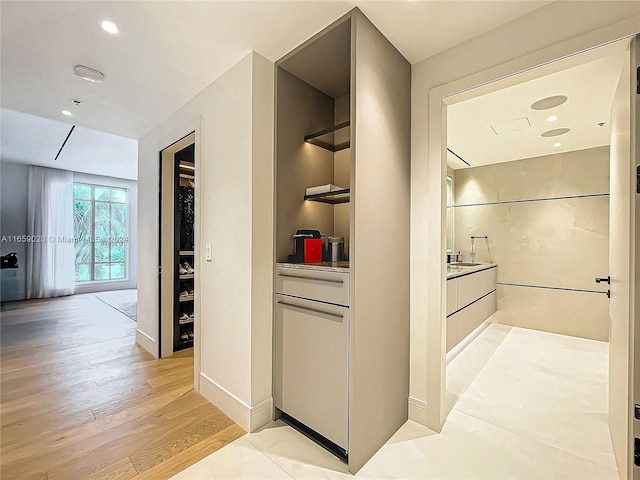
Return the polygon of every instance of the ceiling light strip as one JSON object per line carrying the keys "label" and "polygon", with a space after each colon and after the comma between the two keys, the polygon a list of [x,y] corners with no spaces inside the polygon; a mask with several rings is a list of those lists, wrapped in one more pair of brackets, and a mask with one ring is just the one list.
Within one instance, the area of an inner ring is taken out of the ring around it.
{"label": "ceiling light strip", "polygon": [[54,161],[56,161],[66,144],[70,136],[74,130],[76,126],[74,125],[73,125],[70,130],[60,148],[57,154],[54,159]]}
{"label": "ceiling light strip", "polygon": [[457,154],[450,149],[448,147],[447,150],[448,151],[463,162],[468,166],[471,166],[471,164],[469,163]]}

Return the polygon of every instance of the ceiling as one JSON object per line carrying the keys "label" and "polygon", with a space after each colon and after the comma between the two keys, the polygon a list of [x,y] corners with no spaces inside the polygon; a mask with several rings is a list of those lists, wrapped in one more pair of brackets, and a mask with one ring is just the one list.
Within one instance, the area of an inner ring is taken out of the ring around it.
{"label": "ceiling", "polygon": [[[1,109],[2,125],[0,139],[2,147],[2,161],[34,165],[126,179],[137,180],[138,176],[137,165],[137,140],[80,127],[74,129],[57,160],[54,159],[71,128],[66,123],[9,110]],[[18,141],[15,139],[27,139]]]}
{"label": "ceiling", "polygon": [[[251,51],[256,51],[273,62],[355,6],[359,7],[369,18],[413,64],[551,3],[547,1],[310,1],[1,1],[1,104],[3,108],[134,139],[144,136]],[[74,75],[72,69],[78,63],[103,71],[104,83],[89,83]],[[10,150],[31,149],[33,141],[19,131],[13,131],[11,137],[3,134],[3,151],[6,141],[18,143]],[[120,33],[111,36],[100,28],[100,22],[107,18],[118,25]],[[62,117],[63,108],[72,111],[73,117]],[[71,104],[72,98],[84,102],[78,108]]]}
{"label": "ceiling", "polygon": [[[622,65],[622,56],[617,52],[625,49],[622,43],[609,56],[483,95],[447,107],[447,147],[474,167],[601,146],[610,144],[610,109]],[[535,110],[530,107],[537,100],[557,95],[563,95],[569,98],[563,104],[546,110]],[[470,168],[449,152],[448,163],[453,169]],[[567,134],[548,137],[541,136],[545,131],[570,128]],[[557,121],[546,121],[551,115],[556,115]]]}

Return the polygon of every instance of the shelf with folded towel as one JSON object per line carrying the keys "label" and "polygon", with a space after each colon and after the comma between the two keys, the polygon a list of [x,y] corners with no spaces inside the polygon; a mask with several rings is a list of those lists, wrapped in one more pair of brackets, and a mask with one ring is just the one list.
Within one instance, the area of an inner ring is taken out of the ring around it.
{"label": "shelf with folded towel", "polygon": [[311,194],[307,194],[304,196],[304,200],[314,201],[319,202],[330,204],[339,204],[346,203],[350,202],[350,188],[345,188],[337,190],[333,190],[325,192]]}

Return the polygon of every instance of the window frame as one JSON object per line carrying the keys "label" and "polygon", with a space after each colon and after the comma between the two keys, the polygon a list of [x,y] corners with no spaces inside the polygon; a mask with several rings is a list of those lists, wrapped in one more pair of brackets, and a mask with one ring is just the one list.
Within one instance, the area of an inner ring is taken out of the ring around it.
{"label": "window frame", "polygon": [[[77,263],[74,259],[74,267],[81,265],[89,265],[90,271],[90,280],[82,281],[74,280],[75,286],[89,286],[95,284],[100,284],[116,282],[129,282],[131,269],[130,260],[130,249],[128,244],[130,239],[131,231],[131,190],[128,186],[103,184],[84,181],[73,181],[74,193],[74,202],[79,199],[75,198],[75,186],[89,187],[91,190],[90,200],[79,200],[91,202],[90,239],[91,251],[89,263],[85,262]],[[124,258],[122,262],[111,262],[111,246],[109,246],[109,262],[96,262],[95,255],[95,246],[97,242],[95,241],[96,219],[96,203],[105,203],[109,204],[109,215],[111,223],[111,209],[113,204],[125,206],[126,219],[125,224],[127,241],[124,242]],[[95,268],[96,264],[103,265],[107,265],[109,269],[109,276],[111,276],[111,265],[120,263],[124,263],[124,274],[123,278],[113,279],[111,278],[99,280],[95,280]],[[126,192],[126,202],[113,202],[110,195],[109,201],[100,200],[96,200],[95,195],[96,188],[114,190],[120,190]]]}

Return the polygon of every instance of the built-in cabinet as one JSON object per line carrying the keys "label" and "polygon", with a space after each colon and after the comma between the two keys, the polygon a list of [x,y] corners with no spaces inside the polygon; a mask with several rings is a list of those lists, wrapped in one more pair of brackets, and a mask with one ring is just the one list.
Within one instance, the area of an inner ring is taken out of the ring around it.
{"label": "built-in cabinet", "polygon": [[196,253],[195,234],[195,180],[195,134],[191,134],[165,149],[161,153],[160,228],[160,321],[161,357],[169,356],[177,351],[193,347],[195,314],[196,282],[195,258]]}
{"label": "built-in cabinet", "polygon": [[[276,181],[274,297],[274,401],[277,414],[347,461],[354,474],[407,419],[409,383],[409,238],[410,192],[410,64],[357,8],[276,62]],[[293,247],[292,235],[299,229],[315,229],[327,236],[344,236],[347,262],[310,265],[288,263]]]}
{"label": "built-in cabinet", "polygon": [[446,347],[448,352],[496,312],[496,293],[497,269],[495,265],[477,267],[471,270],[467,269],[456,270],[455,267],[450,267],[451,271],[448,275],[446,286],[447,301],[446,338]]}

